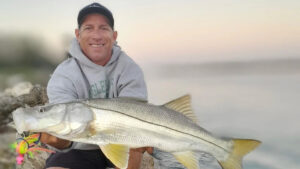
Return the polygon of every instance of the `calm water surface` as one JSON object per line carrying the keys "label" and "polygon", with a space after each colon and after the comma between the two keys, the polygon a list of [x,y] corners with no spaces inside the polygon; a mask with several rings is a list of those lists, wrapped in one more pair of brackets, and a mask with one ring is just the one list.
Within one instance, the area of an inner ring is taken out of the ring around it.
{"label": "calm water surface", "polygon": [[[185,69],[181,67],[174,68],[167,65],[159,66],[152,66],[146,65],[144,69],[149,92],[149,99],[151,103],[157,104],[161,104],[185,94],[190,94],[192,97],[192,103],[194,110],[197,114],[200,125],[208,130],[221,136],[228,136],[238,138],[251,138],[261,140],[263,143],[259,148],[247,155],[244,159],[244,169],[300,169],[300,70],[293,70],[292,72],[278,73],[265,73],[257,71],[248,73],[245,71],[239,75],[239,67],[234,74],[220,71],[214,73],[214,66],[209,67],[205,70],[206,74],[196,69]],[[205,163],[206,168],[219,168],[216,162]]]}

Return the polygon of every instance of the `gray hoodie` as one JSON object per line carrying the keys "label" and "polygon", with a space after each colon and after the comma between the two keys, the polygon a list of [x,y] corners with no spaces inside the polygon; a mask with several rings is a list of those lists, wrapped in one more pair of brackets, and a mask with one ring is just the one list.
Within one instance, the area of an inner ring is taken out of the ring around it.
{"label": "gray hoodie", "polygon": [[[64,103],[78,99],[97,98],[131,97],[138,98],[147,101],[147,91],[142,70],[118,45],[114,45],[111,59],[109,61],[105,66],[98,65],[89,60],[82,52],[76,39],[73,39],[69,52],[72,57],[60,63],[49,80],[47,88],[47,93],[50,103]],[[71,148],[88,150],[91,149],[97,149],[100,147],[94,145],[78,143],[74,143]]]}

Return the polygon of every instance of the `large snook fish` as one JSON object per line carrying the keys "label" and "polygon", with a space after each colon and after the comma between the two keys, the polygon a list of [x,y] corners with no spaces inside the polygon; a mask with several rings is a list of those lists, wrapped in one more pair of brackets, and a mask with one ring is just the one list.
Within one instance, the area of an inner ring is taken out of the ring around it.
{"label": "large snook fish", "polygon": [[38,132],[46,132],[58,137],[74,141],[99,145],[104,154],[119,168],[126,168],[128,164],[129,153],[129,149],[148,146],[153,147],[172,153],[177,160],[189,169],[198,169],[197,151],[206,152],[215,157],[223,169],[242,169],[241,161],[243,156],[258,146],[260,142],[256,140],[244,139],[225,139],[216,137],[204,129],[197,125],[195,116],[191,110],[190,97],[186,95],[161,106],[157,106],[136,100],[127,98],[101,99],[77,101],[63,104],[55,104],[30,108],[19,108],[13,112],[13,118],[18,132],[21,133],[25,131]]}

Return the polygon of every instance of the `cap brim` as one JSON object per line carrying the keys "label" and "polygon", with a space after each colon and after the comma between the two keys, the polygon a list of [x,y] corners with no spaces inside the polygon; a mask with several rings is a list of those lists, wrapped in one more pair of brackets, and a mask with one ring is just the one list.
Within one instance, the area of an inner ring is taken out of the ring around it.
{"label": "cap brim", "polygon": [[79,13],[78,22],[79,26],[83,21],[86,16],[90,14],[97,13],[95,14],[100,14],[106,17],[110,23],[111,17],[109,15],[107,10],[99,8],[100,7],[90,7],[90,8],[83,11],[81,11],[80,15]]}

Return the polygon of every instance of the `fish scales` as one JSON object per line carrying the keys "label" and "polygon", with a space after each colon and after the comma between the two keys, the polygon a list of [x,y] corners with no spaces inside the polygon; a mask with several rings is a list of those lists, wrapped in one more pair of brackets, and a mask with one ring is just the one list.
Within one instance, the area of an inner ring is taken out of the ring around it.
{"label": "fish scales", "polygon": [[[174,111],[166,108],[162,106],[158,107],[154,105],[150,104],[145,105],[144,103],[131,99],[114,98],[116,99],[105,100],[105,99],[100,100],[98,99],[94,100],[90,100],[82,103],[95,108],[103,110],[103,109],[112,111],[117,112],[126,116],[145,122],[133,127],[137,128],[143,125],[148,124],[146,130],[152,127],[157,127],[152,131],[163,130],[160,128],[165,128],[164,133],[173,133],[169,138],[173,138],[167,142],[172,143],[175,139],[178,144],[178,139],[172,137],[181,135],[181,138],[190,138],[190,145],[197,145],[201,147],[205,147],[210,150],[214,149],[217,153],[230,151],[232,144],[228,141],[216,138],[211,136],[211,134],[180,113]],[[177,146],[178,148],[182,148],[184,146]],[[183,142],[187,144],[187,139]],[[194,146],[194,150],[199,149]],[[125,126],[125,124],[121,124],[121,126]],[[187,145],[183,143],[179,145]],[[167,144],[172,147],[173,145]],[[194,143],[197,142],[198,144]]]}

